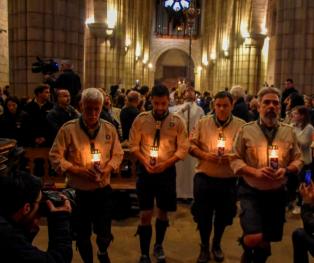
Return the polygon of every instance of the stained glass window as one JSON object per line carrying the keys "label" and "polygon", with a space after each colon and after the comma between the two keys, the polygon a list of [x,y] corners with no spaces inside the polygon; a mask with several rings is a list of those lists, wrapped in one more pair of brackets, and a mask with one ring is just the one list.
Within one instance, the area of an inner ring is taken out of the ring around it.
{"label": "stained glass window", "polygon": [[166,8],[170,8],[177,12],[181,11],[185,9],[188,9],[190,5],[190,0],[165,0],[164,5]]}

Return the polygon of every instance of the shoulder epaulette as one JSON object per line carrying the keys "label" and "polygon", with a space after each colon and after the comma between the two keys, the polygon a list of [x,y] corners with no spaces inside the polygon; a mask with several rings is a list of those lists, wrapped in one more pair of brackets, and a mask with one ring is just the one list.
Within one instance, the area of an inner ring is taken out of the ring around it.
{"label": "shoulder epaulette", "polygon": [[252,125],[256,123],[256,121],[252,121],[247,123],[246,123],[241,127],[244,127]]}
{"label": "shoulder epaulette", "polygon": [[137,117],[137,118],[149,115],[150,113],[150,111],[146,111],[139,113],[139,115]]}
{"label": "shoulder epaulette", "polygon": [[285,122],[280,122],[280,125],[285,127],[289,127],[289,128],[293,129],[293,128],[292,124],[284,123]]}
{"label": "shoulder epaulette", "polygon": [[79,120],[77,119],[73,119],[73,120],[68,121],[62,125],[64,126],[62,127],[65,127],[69,125],[74,124]]}
{"label": "shoulder epaulette", "polygon": [[100,119],[100,124],[103,125],[108,125],[114,128],[115,128],[113,124],[108,121],[104,120],[105,119]]}

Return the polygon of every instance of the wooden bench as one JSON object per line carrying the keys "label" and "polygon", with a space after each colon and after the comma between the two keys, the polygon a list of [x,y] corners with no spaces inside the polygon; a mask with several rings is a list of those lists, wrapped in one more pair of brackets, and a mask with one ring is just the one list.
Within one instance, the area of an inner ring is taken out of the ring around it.
{"label": "wooden bench", "polygon": [[[49,152],[50,148],[25,148],[25,157],[29,159],[28,167],[30,172],[34,174],[35,170],[35,165],[36,159],[42,159],[43,165],[43,172],[42,176],[44,184],[54,184],[57,189],[61,189],[65,188],[65,176],[50,176],[49,171]],[[125,148],[124,151],[124,164],[127,160],[131,165],[131,176],[127,178],[121,176],[121,167],[111,178],[111,185],[114,190],[134,190],[136,183],[136,174],[135,161],[134,157],[130,154],[129,149]]]}

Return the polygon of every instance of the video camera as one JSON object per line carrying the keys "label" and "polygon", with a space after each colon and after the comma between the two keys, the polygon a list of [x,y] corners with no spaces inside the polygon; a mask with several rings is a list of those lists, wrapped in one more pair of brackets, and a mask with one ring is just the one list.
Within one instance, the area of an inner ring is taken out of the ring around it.
{"label": "video camera", "polygon": [[75,199],[75,190],[71,188],[68,188],[61,191],[51,190],[43,190],[42,193],[42,197],[39,208],[39,214],[42,216],[47,216],[49,212],[46,202],[48,199],[52,202],[55,207],[59,207],[63,205],[64,204],[64,200],[60,195],[60,193],[64,195],[70,202],[72,208],[76,206]]}
{"label": "video camera", "polygon": [[59,71],[59,67],[57,62],[56,62],[52,59],[47,60],[43,60],[39,57],[37,55],[37,62],[34,62],[32,65],[32,72],[35,73],[43,73],[44,75],[48,74],[50,75]]}

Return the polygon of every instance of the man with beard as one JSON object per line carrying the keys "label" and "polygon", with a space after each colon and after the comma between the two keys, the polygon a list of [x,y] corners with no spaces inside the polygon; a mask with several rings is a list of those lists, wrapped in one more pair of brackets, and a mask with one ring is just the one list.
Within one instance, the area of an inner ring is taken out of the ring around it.
{"label": "man with beard", "polygon": [[243,230],[243,236],[241,240],[244,250],[241,260],[242,263],[255,262],[264,263],[271,254],[271,248],[270,243],[282,240],[283,226],[285,219],[285,209],[286,197],[285,184],[287,180],[286,175],[293,173],[297,173],[301,170],[303,163],[300,151],[297,144],[296,136],[292,127],[278,121],[280,113],[280,94],[277,89],[270,87],[265,87],[259,91],[258,98],[259,103],[258,108],[260,116],[260,120],[246,124],[240,130],[234,142],[233,153],[230,157],[230,165],[235,174],[242,177],[239,189],[239,198],[241,207],[240,220],[241,226]]}
{"label": "man with beard", "polygon": [[[231,114],[233,102],[231,94],[225,91],[221,91],[216,94],[214,100],[214,107],[215,113],[204,117],[198,121],[190,136],[191,145],[190,150],[191,155],[199,159],[194,179],[194,202],[192,210],[196,223],[197,222],[201,240],[201,251],[196,263],[204,263],[208,262],[210,258],[209,247],[209,240],[212,228],[214,224],[214,235],[213,239],[212,250],[215,261],[220,262],[224,261],[224,256],[221,246],[221,240],[226,226],[231,225],[236,214],[236,183],[237,179],[234,175],[229,165],[228,156],[232,149],[232,143],[235,136],[241,126],[245,124],[242,119],[235,117]],[[218,142],[224,141],[223,151],[219,152]]]}
{"label": "man with beard", "polygon": [[137,172],[138,178],[136,187],[140,206],[140,224],[137,231],[139,235],[140,239],[141,254],[140,263],[150,263],[149,251],[152,232],[151,220],[153,215],[154,201],[156,199],[157,208],[156,231],[156,240],[154,248],[154,255],[157,259],[157,262],[165,262],[165,256],[162,245],[169,222],[167,212],[176,210],[176,175],[175,164],[178,160],[183,159],[187,153],[189,146],[186,129],[183,120],[178,116],[168,112],[169,100],[169,92],[167,87],[161,85],[155,86],[152,90],[152,102],[153,110],[149,112],[143,112],[134,120],[130,133],[129,142],[130,150],[138,160]]}

